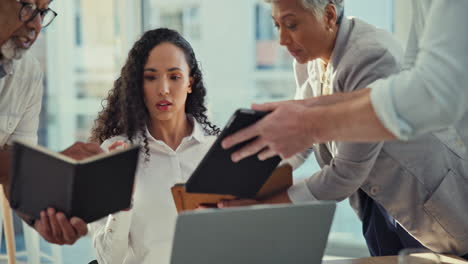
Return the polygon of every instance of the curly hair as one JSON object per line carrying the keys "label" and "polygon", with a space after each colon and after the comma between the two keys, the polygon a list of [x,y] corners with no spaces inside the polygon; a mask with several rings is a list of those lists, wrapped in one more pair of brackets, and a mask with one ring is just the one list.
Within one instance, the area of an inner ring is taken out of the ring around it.
{"label": "curly hair", "polygon": [[91,136],[89,141],[101,143],[114,136],[122,135],[126,135],[131,143],[134,143],[138,136],[142,136],[146,158],[147,161],[149,158],[148,138],[145,132],[147,123],[150,117],[149,113],[144,102],[143,80],[144,68],[147,62],[150,53],[153,48],[163,43],[170,43],[180,48],[184,53],[186,61],[190,69],[190,75],[193,79],[192,93],[188,94],[185,106],[185,112],[195,118],[197,122],[201,124],[206,133],[210,135],[218,135],[220,130],[208,120],[206,113],[205,101],[206,91],[201,72],[194,52],[190,44],[176,31],[164,28],[160,28],[153,30],[147,31],[134,45],[130,51],[126,62],[121,71],[120,77],[114,82],[113,89],[110,90],[107,98],[103,102],[103,109],[99,114],[94,123]]}

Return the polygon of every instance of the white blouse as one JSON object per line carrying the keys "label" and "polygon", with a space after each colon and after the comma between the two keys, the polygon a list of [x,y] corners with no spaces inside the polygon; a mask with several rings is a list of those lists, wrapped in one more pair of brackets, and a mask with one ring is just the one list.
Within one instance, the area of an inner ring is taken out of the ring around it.
{"label": "white blouse", "polygon": [[[163,142],[154,138],[147,132],[150,154],[150,160],[145,163],[143,153],[140,159],[136,177],[133,206],[131,210],[117,213],[91,224],[90,229],[94,237],[94,245],[97,255],[97,259],[100,264],[120,264],[169,263],[175,224],[177,214],[170,189],[176,183],[186,182],[196,167],[215,140],[216,136],[207,135],[199,123],[195,122],[194,128],[191,135],[184,138],[175,152]],[[106,140],[101,146],[106,150],[113,142],[128,139],[125,137],[119,136]]]}

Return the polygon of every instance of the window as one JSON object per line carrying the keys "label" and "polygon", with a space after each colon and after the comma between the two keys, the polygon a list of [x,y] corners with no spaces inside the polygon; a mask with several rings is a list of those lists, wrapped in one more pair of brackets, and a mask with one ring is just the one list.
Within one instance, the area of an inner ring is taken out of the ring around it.
{"label": "window", "polygon": [[48,40],[46,48],[49,53],[47,60],[49,67],[47,73],[47,95],[45,108],[48,120],[47,141],[49,147],[58,150],[63,148],[77,140],[86,141],[89,137],[94,118],[101,109],[101,102],[111,88],[120,67],[119,58],[126,55],[121,50],[123,38],[120,33],[119,26],[114,18],[118,16],[118,1],[114,0],[93,1],[89,0],[82,0],[63,3],[53,3],[56,9],[62,8],[61,14],[72,11],[73,16],[62,15],[60,20],[55,21],[48,30]]}
{"label": "window", "polygon": [[149,29],[161,27],[165,27],[173,29],[183,34],[187,38],[193,41],[199,40],[201,37],[201,30],[200,25],[201,21],[200,12],[200,8],[196,3],[185,5],[158,5],[157,3],[149,1],[144,1],[145,13],[147,14],[151,14],[151,16],[144,16],[144,28]]}
{"label": "window", "polygon": [[288,53],[286,49],[280,46],[278,42],[278,35],[272,21],[271,14],[271,10],[270,6],[263,3],[258,3],[255,8],[256,49],[256,64],[257,70],[285,70],[290,71],[293,60],[292,56]]}

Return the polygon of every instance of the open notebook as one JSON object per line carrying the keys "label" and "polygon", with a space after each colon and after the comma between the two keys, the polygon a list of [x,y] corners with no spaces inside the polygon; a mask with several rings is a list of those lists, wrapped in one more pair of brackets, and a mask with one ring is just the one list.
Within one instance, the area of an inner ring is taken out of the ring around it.
{"label": "open notebook", "polygon": [[13,156],[10,203],[13,208],[35,219],[40,218],[40,212],[49,207],[53,208],[64,213],[69,217],[75,216],[82,218],[85,222],[89,223],[116,212],[130,207],[136,168],[138,163],[139,147],[135,146],[127,149],[98,155],[84,160],[78,161],[42,147],[19,142],[15,142],[13,146]]}

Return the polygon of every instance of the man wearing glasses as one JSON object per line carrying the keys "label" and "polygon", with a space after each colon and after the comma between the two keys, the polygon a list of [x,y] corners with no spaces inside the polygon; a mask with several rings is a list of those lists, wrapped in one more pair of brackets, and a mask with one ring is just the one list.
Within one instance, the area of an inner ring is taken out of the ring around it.
{"label": "man wearing glasses", "polygon": [[[43,92],[42,79],[43,75],[42,70],[37,61],[26,54],[27,50],[33,45],[42,29],[50,25],[58,14],[48,7],[52,0],[0,0],[0,131],[0,181],[8,195],[10,156],[8,148],[15,139],[37,143],[37,132]],[[26,216],[21,216],[25,221],[36,229],[48,242],[58,244],[72,244],[79,238],[87,233],[86,223],[75,217],[67,219],[64,214],[49,207],[47,212],[43,213],[40,220],[34,221]],[[82,159],[103,152],[98,145],[78,142],[61,153],[75,159]]]}

